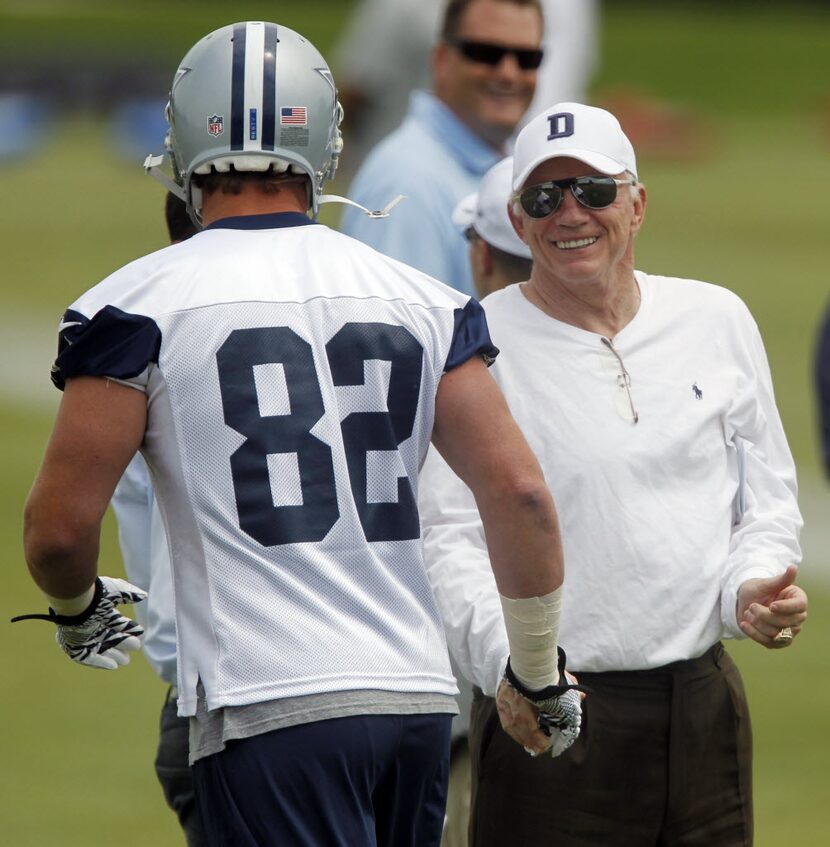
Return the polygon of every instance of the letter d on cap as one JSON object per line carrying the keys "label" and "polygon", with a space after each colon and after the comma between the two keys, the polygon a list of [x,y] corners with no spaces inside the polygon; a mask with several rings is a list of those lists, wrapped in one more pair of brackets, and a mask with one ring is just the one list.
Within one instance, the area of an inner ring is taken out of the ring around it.
{"label": "letter d on cap", "polygon": [[551,140],[568,137],[574,135],[574,115],[569,112],[561,112],[547,117],[549,124],[550,131],[547,139]]}

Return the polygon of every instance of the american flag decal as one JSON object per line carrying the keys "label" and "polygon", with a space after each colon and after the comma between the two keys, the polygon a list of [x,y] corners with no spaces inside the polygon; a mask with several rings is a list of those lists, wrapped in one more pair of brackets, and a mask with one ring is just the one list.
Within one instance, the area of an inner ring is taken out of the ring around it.
{"label": "american flag decal", "polygon": [[296,106],[294,107],[282,107],[280,111],[280,125],[307,126],[307,107],[303,106]]}

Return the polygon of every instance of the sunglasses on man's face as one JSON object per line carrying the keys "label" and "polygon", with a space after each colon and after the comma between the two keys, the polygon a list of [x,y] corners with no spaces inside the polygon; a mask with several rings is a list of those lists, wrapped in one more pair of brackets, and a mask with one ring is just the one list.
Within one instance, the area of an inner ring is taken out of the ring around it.
{"label": "sunglasses on man's face", "polygon": [[536,70],[540,65],[544,55],[542,49],[529,49],[513,48],[497,44],[464,39],[450,38],[446,41],[456,49],[467,59],[471,61],[495,67],[509,54],[513,56],[522,70]]}
{"label": "sunglasses on man's face", "polygon": [[619,180],[609,176],[585,176],[574,178],[546,182],[528,187],[515,196],[522,208],[530,218],[541,219],[547,217],[555,212],[561,204],[565,189],[569,188],[575,199],[583,206],[590,209],[604,209],[613,204],[618,194],[618,185],[635,185],[634,179]]}

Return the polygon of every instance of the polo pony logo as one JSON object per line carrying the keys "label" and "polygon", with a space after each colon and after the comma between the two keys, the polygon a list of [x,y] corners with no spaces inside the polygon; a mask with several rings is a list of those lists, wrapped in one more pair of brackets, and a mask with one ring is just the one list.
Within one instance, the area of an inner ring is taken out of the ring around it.
{"label": "polo pony logo", "polygon": [[692,389],[694,393],[695,399],[700,400],[702,399],[703,395],[702,389],[700,389],[696,382],[692,384]]}

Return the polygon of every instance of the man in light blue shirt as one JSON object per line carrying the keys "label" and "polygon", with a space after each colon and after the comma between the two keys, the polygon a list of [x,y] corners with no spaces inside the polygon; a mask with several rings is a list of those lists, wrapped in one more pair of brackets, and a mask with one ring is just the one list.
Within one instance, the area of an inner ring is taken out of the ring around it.
{"label": "man in light blue shirt", "polygon": [[537,68],[541,62],[542,15],[538,0],[451,0],[446,10],[438,42],[432,53],[433,92],[414,92],[404,122],[369,154],[349,190],[350,198],[370,209],[382,209],[399,193],[406,197],[387,218],[371,219],[352,207],[344,213],[342,231],[471,295],[474,290],[465,241],[452,222],[452,212],[460,199],[476,190],[484,173],[505,155],[507,142],[534,95]]}

